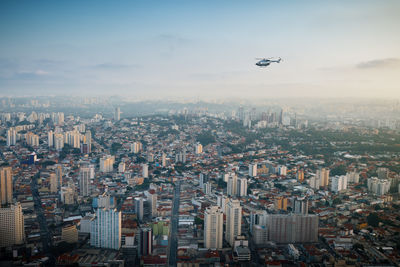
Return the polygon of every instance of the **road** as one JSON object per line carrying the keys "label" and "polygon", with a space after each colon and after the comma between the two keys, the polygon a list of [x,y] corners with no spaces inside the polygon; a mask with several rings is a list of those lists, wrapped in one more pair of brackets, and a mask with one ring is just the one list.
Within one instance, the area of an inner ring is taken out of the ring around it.
{"label": "road", "polygon": [[180,183],[179,181],[175,187],[173,200],[173,204],[171,216],[171,220],[169,238],[169,244],[168,249],[169,253],[168,260],[168,266],[176,266],[177,264],[177,258],[178,236],[178,232],[179,212],[180,190]]}
{"label": "road", "polygon": [[55,264],[55,259],[51,252],[52,244],[52,237],[47,224],[46,219],[44,215],[42,204],[38,190],[37,185],[37,180],[40,176],[40,171],[38,174],[33,177],[32,176],[31,185],[31,189],[34,202],[34,205],[37,216],[37,220],[39,224],[40,228],[40,232],[43,249],[44,254],[49,257],[49,266],[54,266]]}

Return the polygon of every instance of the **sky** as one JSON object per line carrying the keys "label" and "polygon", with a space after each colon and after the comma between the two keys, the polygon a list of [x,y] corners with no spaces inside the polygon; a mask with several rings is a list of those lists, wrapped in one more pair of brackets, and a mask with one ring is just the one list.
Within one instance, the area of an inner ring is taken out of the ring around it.
{"label": "sky", "polygon": [[[249,98],[310,97],[334,97],[400,98],[400,1],[373,0],[301,1],[206,1],[105,1],[101,0],[73,1],[13,1],[1,0],[0,8],[0,96],[11,95],[19,96],[52,95],[116,95],[162,99],[179,96],[204,98],[227,97]],[[282,62],[262,69],[254,65],[260,57],[282,57]]]}

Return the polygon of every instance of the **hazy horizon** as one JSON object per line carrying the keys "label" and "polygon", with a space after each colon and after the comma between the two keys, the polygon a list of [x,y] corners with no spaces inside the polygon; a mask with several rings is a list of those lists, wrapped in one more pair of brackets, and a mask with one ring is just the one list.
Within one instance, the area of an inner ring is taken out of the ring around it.
{"label": "hazy horizon", "polygon": [[[398,33],[400,6],[398,1],[364,1],[327,2],[315,1],[290,2],[260,1],[245,2],[237,1],[207,1],[195,2],[173,1],[133,2],[81,1],[1,1],[0,6],[0,32],[3,38],[0,44],[0,95],[28,96],[51,95],[117,95],[150,99],[179,98],[219,99],[224,98],[359,98],[400,99],[400,37]],[[258,57],[281,57],[283,62],[261,69],[254,65]]]}

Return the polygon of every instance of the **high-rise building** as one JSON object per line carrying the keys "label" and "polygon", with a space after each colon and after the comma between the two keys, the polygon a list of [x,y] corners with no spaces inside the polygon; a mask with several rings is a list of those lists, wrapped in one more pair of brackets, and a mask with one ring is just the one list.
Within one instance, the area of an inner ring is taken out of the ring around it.
{"label": "high-rise building", "polygon": [[35,147],[39,146],[39,136],[35,134],[31,133],[33,132],[28,132],[27,134],[26,132],[25,138],[26,144],[28,144],[30,146]]}
{"label": "high-rise building", "polygon": [[264,226],[268,225],[267,224],[267,220],[268,214],[266,210],[254,210],[256,211],[252,211],[250,215],[250,232],[252,233],[255,225]]}
{"label": "high-rise building", "polygon": [[176,163],[180,162],[182,163],[186,163],[186,152],[184,149],[183,151],[177,152],[175,156],[175,161]]}
{"label": "high-rise building", "polygon": [[131,144],[131,152],[137,154],[142,150],[143,146],[141,142],[133,142],[135,143]]}
{"label": "high-rise building", "polygon": [[347,173],[346,172],[347,179],[349,183],[355,183],[355,184],[359,183],[359,172],[358,172],[355,170],[352,171]]}
{"label": "high-rise building", "polygon": [[166,167],[166,154],[164,153],[162,153],[161,162],[162,167]]}
{"label": "high-rise building", "polygon": [[371,177],[373,178],[368,178],[367,183],[368,190],[374,194],[382,196],[389,192],[390,186],[390,181],[386,179],[379,179],[376,177]]}
{"label": "high-rise building", "polygon": [[148,172],[148,165],[146,164],[142,164],[142,174],[143,178],[147,178],[149,177]]}
{"label": "high-rise building", "polygon": [[13,187],[12,168],[10,167],[0,167],[0,206],[2,206],[13,203],[12,202],[13,194]]}
{"label": "high-rise building", "polygon": [[80,167],[79,178],[80,195],[83,196],[89,196],[91,192],[90,183],[90,169],[87,167]]}
{"label": "high-rise building", "polygon": [[324,168],[317,170],[316,177],[319,178],[319,186],[325,188],[327,188],[329,184],[329,169],[325,168]]}
{"label": "high-rise building", "polygon": [[96,209],[96,217],[91,223],[90,244],[95,247],[112,249],[119,250],[121,246],[121,212],[119,212],[115,209]]}
{"label": "high-rise building", "polygon": [[249,164],[249,175],[250,177],[254,177],[257,176],[257,164]]}
{"label": "high-rise building", "polygon": [[384,167],[380,167],[377,169],[377,173],[378,179],[388,179],[389,177],[389,169]]}
{"label": "high-rise building", "polygon": [[238,178],[237,189],[237,196],[238,196],[242,197],[247,196],[247,179],[245,178],[240,178],[239,180]]}
{"label": "high-rise building", "polygon": [[20,203],[16,203],[15,205],[12,204],[8,207],[4,208],[0,208],[0,247],[10,247],[10,246],[23,244],[25,240],[24,223],[24,219]]}
{"label": "high-rise building", "polygon": [[229,176],[227,186],[227,192],[228,196],[236,196],[237,192],[237,177],[234,173],[233,175]]}
{"label": "high-rise building", "polygon": [[141,221],[143,220],[143,212],[144,214],[143,205],[143,198],[141,197],[136,197],[135,200],[135,210],[137,217],[138,220]]}
{"label": "high-rise building", "polygon": [[220,207],[223,213],[226,213],[226,206],[229,200],[229,198],[227,196],[223,195],[218,195],[217,198],[217,203],[218,207]]}
{"label": "high-rise building", "polygon": [[147,161],[151,163],[154,162],[154,154],[149,152],[147,155]]}
{"label": "high-rise building", "polygon": [[267,243],[268,241],[268,230],[266,226],[264,225],[254,225],[253,227],[252,236],[253,240],[256,245],[263,245]]}
{"label": "high-rise building", "polygon": [[120,173],[124,173],[125,171],[125,163],[124,162],[120,162],[118,166],[118,172]]}
{"label": "high-rise building", "polygon": [[62,180],[63,174],[63,168],[61,164],[57,164],[56,167],[55,171],[57,182],[57,186],[59,190],[62,187],[63,179]]}
{"label": "high-rise building", "polygon": [[208,183],[208,175],[204,173],[200,173],[199,176],[199,186],[202,190],[204,187],[204,185],[207,181]]}
{"label": "high-rise building", "polygon": [[332,177],[331,190],[332,191],[337,193],[347,189],[347,176],[343,175],[339,176],[336,176]]}
{"label": "high-rise building", "polygon": [[75,193],[74,189],[71,184],[71,186],[61,187],[61,194],[60,192],[61,198],[61,202],[65,204],[66,205],[73,205],[75,201]]}
{"label": "high-rise building", "polygon": [[153,189],[151,189],[147,191],[146,190],[145,194],[149,202],[151,209],[151,213],[152,217],[156,217],[158,215],[157,210],[157,195],[155,190]]}
{"label": "high-rise building", "polygon": [[294,207],[293,209],[294,213],[301,214],[308,214],[308,200],[306,199],[302,199],[298,198],[294,200]]}
{"label": "high-rise building", "polygon": [[76,227],[76,225],[72,224],[68,225],[66,225],[62,227],[61,238],[62,241],[69,243],[77,243],[78,241],[78,231]]}
{"label": "high-rise building", "polygon": [[269,240],[279,243],[301,243],[318,242],[318,228],[319,220],[318,215],[290,214],[269,214],[267,217],[267,222],[268,236]]}
{"label": "high-rise building", "polygon": [[98,196],[97,199],[97,207],[99,208],[112,209],[114,208],[116,203],[115,198],[106,192],[102,193],[104,194]]}
{"label": "high-rise building", "polygon": [[63,149],[64,145],[64,138],[63,134],[57,133],[58,134],[54,134],[54,144],[55,148],[57,151],[61,151]]}
{"label": "high-rise building", "polygon": [[51,173],[50,176],[50,192],[53,193],[57,193],[58,191],[58,186],[57,177],[55,173]]}
{"label": "high-rise building", "polygon": [[204,186],[203,190],[206,195],[211,195],[212,193],[212,187],[210,182],[208,182],[204,184]]}
{"label": "high-rise building", "polygon": [[298,170],[297,174],[297,178],[298,182],[303,182],[304,180],[304,170],[300,169],[301,170]]}
{"label": "high-rise building", "polygon": [[51,129],[48,133],[48,147],[51,148],[54,146],[54,134],[52,130]]}
{"label": "high-rise building", "polygon": [[195,148],[195,152],[196,154],[200,154],[203,153],[203,147],[201,143],[196,143]]}
{"label": "high-rise building", "polygon": [[208,249],[221,249],[223,246],[223,238],[222,240],[223,232],[223,214],[221,209],[217,206],[211,206],[207,207],[204,215],[204,247]]}
{"label": "high-rise building", "polygon": [[65,133],[65,138],[64,142],[70,145],[71,147],[76,148],[80,148],[80,144],[81,134],[76,129],[73,131],[69,131]]}
{"label": "high-rise building", "polygon": [[88,154],[92,152],[91,149],[92,142],[91,131],[89,130],[87,130],[84,137],[84,145],[85,143],[87,147],[87,151],[83,151],[83,152]]}
{"label": "high-rise building", "polygon": [[275,198],[275,209],[278,210],[285,210],[285,211],[287,210],[287,206],[288,200],[286,197],[282,196],[279,196]]}
{"label": "high-rise building", "polygon": [[320,187],[320,179],[317,175],[315,176],[310,177],[309,182],[310,187],[314,189],[319,189]]}
{"label": "high-rise building", "polygon": [[237,237],[241,235],[241,229],[242,209],[239,200],[235,199],[231,199],[228,203],[226,207],[226,227],[225,238],[232,247],[236,238]]}
{"label": "high-rise building", "polygon": [[114,119],[115,121],[119,121],[120,119],[121,112],[119,107],[116,107],[114,113]]}
{"label": "high-rise building", "polygon": [[147,228],[141,228],[140,230],[138,244],[139,242],[138,253],[141,257],[142,256],[152,255],[153,245],[153,237],[152,230],[153,229],[145,227]]}
{"label": "high-rise building", "polygon": [[115,161],[115,156],[108,155],[101,158],[100,159],[100,172],[112,172],[113,170],[113,165]]}
{"label": "high-rise building", "polygon": [[13,146],[16,144],[16,132],[15,128],[10,128],[9,130],[8,128],[7,135],[7,145],[8,147]]}

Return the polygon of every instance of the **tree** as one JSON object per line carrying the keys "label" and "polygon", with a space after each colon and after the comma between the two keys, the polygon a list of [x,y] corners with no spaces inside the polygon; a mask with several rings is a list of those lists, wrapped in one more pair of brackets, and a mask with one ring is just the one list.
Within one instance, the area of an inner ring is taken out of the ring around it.
{"label": "tree", "polygon": [[222,179],[218,179],[218,182],[217,183],[219,188],[226,188],[227,187],[227,183]]}
{"label": "tree", "polygon": [[346,167],[344,165],[341,165],[337,166],[330,171],[330,173],[332,176],[341,175],[345,175],[346,173]]}
{"label": "tree", "polygon": [[204,225],[204,220],[198,217],[195,217],[195,219],[194,223],[197,225]]}
{"label": "tree", "polygon": [[335,205],[341,204],[342,202],[340,198],[336,198],[332,200],[334,201],[332,203]]}
{"label": "tree", "polygon": [[368,225],[375,227],[377,227],[379,224],[380,220],[378,215],[376,214],[378,213],[372,213],[367,216],[367,221]]}

